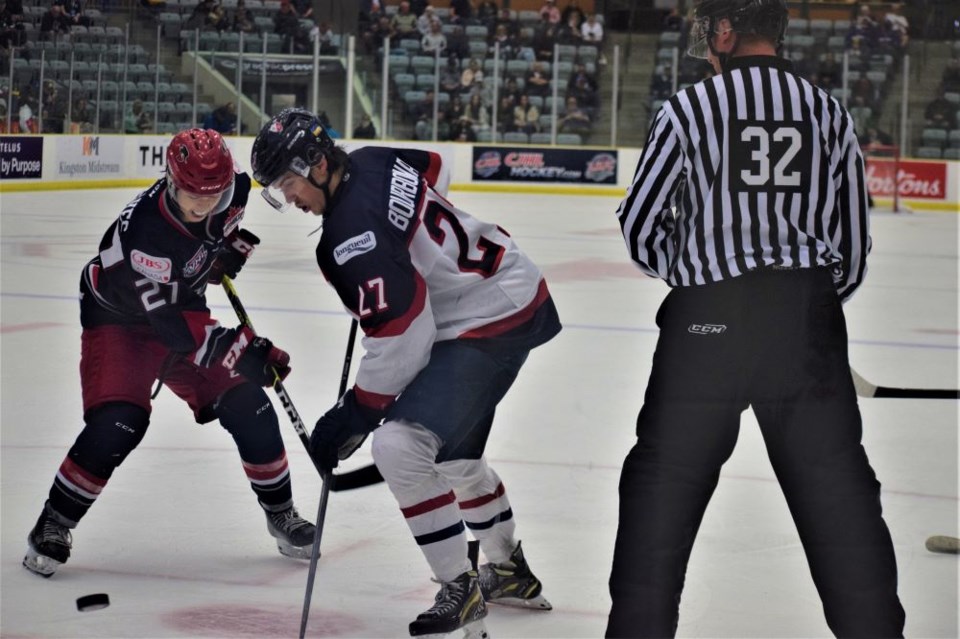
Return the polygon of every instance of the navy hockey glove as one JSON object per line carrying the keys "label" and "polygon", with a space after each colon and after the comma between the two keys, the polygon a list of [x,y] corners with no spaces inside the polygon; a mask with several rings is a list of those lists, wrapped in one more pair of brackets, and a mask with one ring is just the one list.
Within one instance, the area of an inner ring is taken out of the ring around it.
{"label": "navy hockey glove", "polygon": [[354,391],[350,389],[340,399],[334,407],[327,411],[317,422],[311,435],[309,452],[323,472],[329,472],[337,467],[339,460],[346,459],[356,451],[377,424],[368,417],[356,402]]}
{"label": "navy hockey glove", "polygon": [[273,386],[275,379],[274,370],[281,380],[289,374],[290,370],[289,362],[290,358],[288,353],[274,346],[269,339],[256,336],[250,328],[244,326],[237,329],[236,336],[222,359],[222,365],[229,370],[234,370],[250,381],[264,387]]}
{"label": "navy hockey glove", "polygon": [[208,283],[220,284],[224,275],[232,279],[236,278],[241,269],[252,254],[256,245],[260,244],[260,239],[253,233],[245,229],[239,229],[226,238],[225,246],[217,255],[208,274]]}

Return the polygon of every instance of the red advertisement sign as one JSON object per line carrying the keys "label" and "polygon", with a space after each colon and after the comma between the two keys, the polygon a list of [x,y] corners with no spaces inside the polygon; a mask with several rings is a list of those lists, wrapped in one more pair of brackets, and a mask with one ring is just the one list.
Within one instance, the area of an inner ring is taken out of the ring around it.
{"label": "red advertisement sign", "polygon": [[945,200],[947,185],[947,162],[900,161],[898,169],[894,159],[870,157],[866,169],[866,175],[869,193],[874,197],[889,198],[893,196],[895,183],[898,185],[899,196],[903,198],[938,200]]}

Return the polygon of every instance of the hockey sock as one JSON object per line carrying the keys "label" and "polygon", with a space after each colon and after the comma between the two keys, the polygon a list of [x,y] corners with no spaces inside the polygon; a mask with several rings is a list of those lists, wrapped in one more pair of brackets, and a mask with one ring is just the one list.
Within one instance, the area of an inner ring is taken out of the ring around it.
{"label": "hockey sock", "polygon": [[86,417],[86,424],[61,464],[49,493],[49,503],[63,525],[74,527],[84,515],[99,495],[114,471],[141,441],[149,423],[149,414],[144,408],[128,403],[110,403],[89,411]]}
{"label": "hockey sock", "polygon": [[269,399],[263,389],[251,383],[246,383],[227,391],[217,404],[215,410],[221,424],[232,436],[237,446],[246,475],[262,507],[269,512],[279,512],[290,508],[293,504],[288,462],[280,432],[277,416]]}

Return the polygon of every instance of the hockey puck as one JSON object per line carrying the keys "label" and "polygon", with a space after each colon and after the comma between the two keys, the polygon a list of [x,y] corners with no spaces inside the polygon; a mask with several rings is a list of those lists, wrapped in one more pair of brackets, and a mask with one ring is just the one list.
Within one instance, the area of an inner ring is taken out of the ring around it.
{"label": "hockey puck", "polygon": [[102,609],[108,607],[110,603],[108,595],[104,593],[97,593],[80,597],[76,601],[78,611],[85,612]]}

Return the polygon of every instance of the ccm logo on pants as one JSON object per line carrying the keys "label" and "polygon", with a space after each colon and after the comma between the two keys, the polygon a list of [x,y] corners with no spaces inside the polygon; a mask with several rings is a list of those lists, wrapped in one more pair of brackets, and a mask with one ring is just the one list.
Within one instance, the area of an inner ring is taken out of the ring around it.
{"label": "ccm logo on pants", "polygon": [[702,324],[691,324],[688,328],[689,333],[701,335],[716,335],[721,334],[728,328],[724,325]]}

